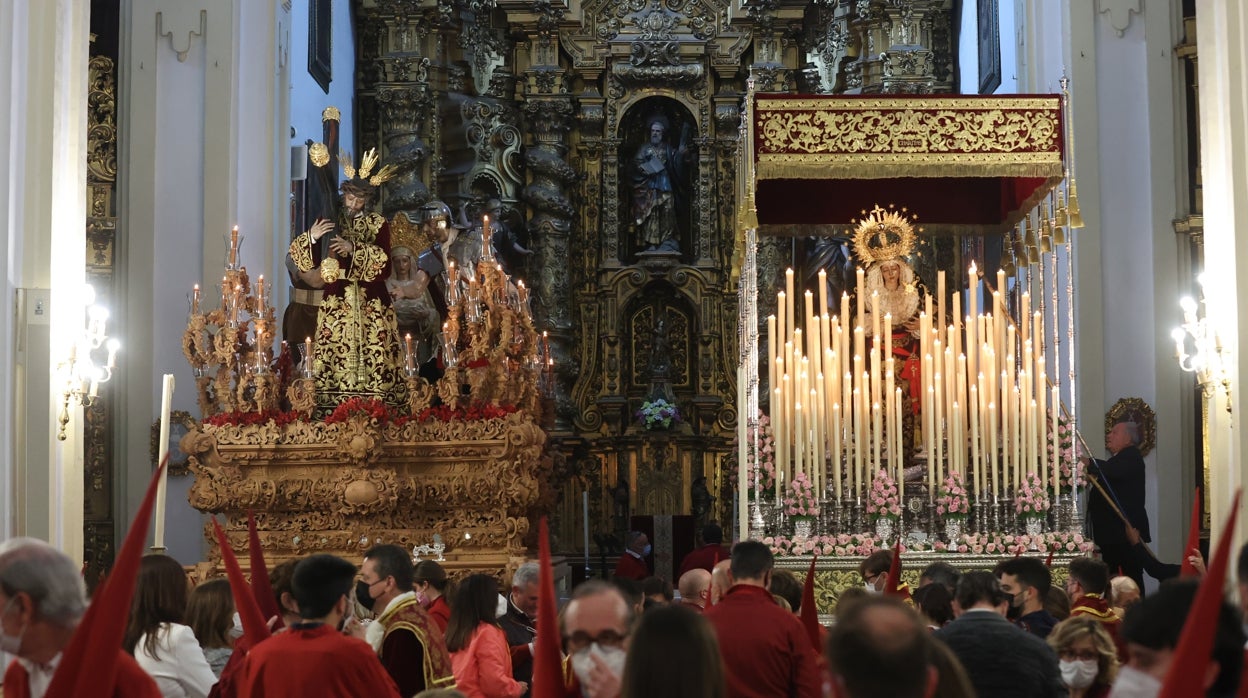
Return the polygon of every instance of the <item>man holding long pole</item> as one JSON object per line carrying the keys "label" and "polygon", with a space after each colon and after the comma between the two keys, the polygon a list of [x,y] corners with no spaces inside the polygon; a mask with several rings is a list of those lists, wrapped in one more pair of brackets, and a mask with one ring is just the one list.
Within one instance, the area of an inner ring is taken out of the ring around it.
{"label": "man holding long pole", "polygon": [[1140,539],[1145,542],[1151,542],[1148,519],[1144,504],[1145,486],[1145,464],[1138,448],[1141,439],[1139,426],[1132,422],[1122,422],[1115,425],[1106,437],[1106,446],[1112,456],[1107,460],[1085,459],[1085,466],[1089,481],[1093,486],[1089,492],[1088,513],[1092,536],[1101,551],[1102,557],[1112,573],[1121,568],[1124,575],[1131,577],[1143,589],[1143,571],[1140,562],[1131,552],[1131,544],[1127,536],[1127,526],[1138,530]]}

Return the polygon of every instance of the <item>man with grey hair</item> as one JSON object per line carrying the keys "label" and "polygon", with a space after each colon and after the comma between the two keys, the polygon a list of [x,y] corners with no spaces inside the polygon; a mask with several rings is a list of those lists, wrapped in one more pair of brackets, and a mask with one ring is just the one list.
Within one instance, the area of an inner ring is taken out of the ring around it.
{"label": "man with grey hair", "polygon": [[534,642],[536,634],[536,617],[540,590],[539,583],[540,565],[536,562],[531,561],[521,564],[513,574],[511,591],[507,598],[506,610],[498,619],[507,639],[511,654],[514,679],[524,683],[528,686],[532,686],[533,654]]}
{"label": "man with grey hair", "polygon": [[1131,527],[1139,531],[1139,537],[1144,542],[1150,542],[1149,522],[1145,506],[1145,464],[1139,449],[1141,434],[1139,425],[1133,422],[1125,421],[1114,425],[1106,437],[1106,446],[1112,457],[1105,460],[1086,459],[1086,470],[1090,480],[1095,480],[1100,486],[1091,488],[1088,503],[1088,518],[1093,539],[1101,550],[1101,555],[1112,575],[1122,569],[1122,574],[1133,579],[1139,587],[1143,588],[1143,570],[1139,560],[1133,555],[1124,522],[1115,511],[1115,506],[1126,517]]}
{"label": "man with grey hair", "polygon": [[[31,538],[17,538],[0,543],[0,650],[18,657],[4,674],[3,691],[6,698],[43,698],[61,661],[62,652],[68,645],[86,609],[84,586],[79,572],[69,557],[44,542]],[[118,647],[117,670],[113,695],[159,698],[160,693],[155,683],[131,656]],[[67,670],[75,671],[79,668],[70,666]]]}

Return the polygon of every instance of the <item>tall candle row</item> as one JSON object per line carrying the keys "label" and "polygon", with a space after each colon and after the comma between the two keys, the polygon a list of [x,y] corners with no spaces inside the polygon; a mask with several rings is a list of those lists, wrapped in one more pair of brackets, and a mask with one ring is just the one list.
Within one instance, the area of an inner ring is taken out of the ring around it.
{"label": "tall candle row", "polygon": [[[1020,486],[1027,474],[1036,473],[1056,493],[1060,488],[1060,461],[1047,445],[1056,441],[1058,388],[1049,385],[1044,345],[1044,318],[1040,312],[1031,313],[1028,293],[1020,293],[1018,309],[1023,319],[1016,324],[1008,313],[1005,273],[997,272],[995,289],[987,289],[973,264],[963,283],[957,281],[950,305],[945,303],[945,272],[938,272],[936,296],[928,296],[918,312],[918,392],[910,397],[919,403],[914,442],[908,442],[903,425],[909,404],[897,379],[903,368],[892,350],[893,317],[879,312],[866,317],[864,270],[857,270],[858,311],[851,316],[849,295],[842,295],[837,314],[830,314],[824,271],[819,272],[819,296],[795,288],[793,270],[785,271],[785,288],[777,294],[777,314],[767,317],[768,381],[779,491],[798,473],[804,473],[819,492],[838,498],[864,496],[876,471],[884,469],[901,482],[906,452],[918,446],[929,483],[940,483],[950,472],[960,472],[973,494],[997,497]],[[981,298],[990,299],[981,312]]]}

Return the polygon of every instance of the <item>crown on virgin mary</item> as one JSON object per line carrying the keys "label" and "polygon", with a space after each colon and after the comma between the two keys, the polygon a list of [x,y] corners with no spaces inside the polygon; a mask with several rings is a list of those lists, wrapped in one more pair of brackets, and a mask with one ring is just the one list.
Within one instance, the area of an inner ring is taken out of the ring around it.
{"label": "crown on virgin mary", "polygon": [[917,218],[913,214],[907,215],[907,209],[903,207],[899,210],[891,205],[886,210],[877,204],[870,212],[862,211],[863,217],[857,221],[852,241],[855,254],[863,266],[909,256],[913,249],[916,239],[916,233],[913,221]]}

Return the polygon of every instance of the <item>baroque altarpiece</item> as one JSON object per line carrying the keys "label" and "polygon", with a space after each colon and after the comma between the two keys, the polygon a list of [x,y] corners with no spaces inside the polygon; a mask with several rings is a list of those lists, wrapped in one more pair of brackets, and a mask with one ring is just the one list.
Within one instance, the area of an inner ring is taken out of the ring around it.
{"label": "baroque altarpiece", "polygon": [[[732,438],[739,417],[736,402],[738,208],[744,204],[737,188],[743,102],[749,80],[760,93],[949,93],[954,80],[951,0],[804,2],[773,0],[745,5],[719,0],[594,0],[572,5],[546,0],[474,0],[435,3],[394,0],[357,1],[357,120],[361,151],[374,146],[402,172],[383,189],[382,210],[390,218],[437,198],[473,217],[490,206],[510,223],[516,242],[532,252],[511,271],[531,286],[536,326],[548,333],[555,372],[552,415],[545,424],[553,469],[538,508],[552,512],[556,549],[583,552],[584,502],[588,502],[588,530],[621,534],[631,514],[694,514],[701,521],[732,519]],[[760,249],[760,277],[779,280],[792,241],[772,237]],[[658,400],[675,405],[679,420],[651,429],[639,411]]]}

